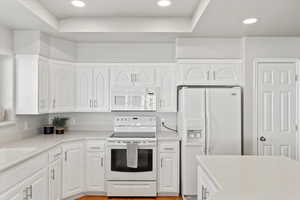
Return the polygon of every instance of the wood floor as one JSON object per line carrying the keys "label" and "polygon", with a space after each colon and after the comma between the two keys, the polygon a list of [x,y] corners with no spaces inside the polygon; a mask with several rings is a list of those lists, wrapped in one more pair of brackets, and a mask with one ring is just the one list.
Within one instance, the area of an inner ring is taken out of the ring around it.
{"label": "wood floor", "polygon": [[116,198],[100,197],[95,197],[89,196],[91,197],[83,197],[79,199],[76,200],[182,200],[182,198],[180,197],[166,197],[150,198]]}

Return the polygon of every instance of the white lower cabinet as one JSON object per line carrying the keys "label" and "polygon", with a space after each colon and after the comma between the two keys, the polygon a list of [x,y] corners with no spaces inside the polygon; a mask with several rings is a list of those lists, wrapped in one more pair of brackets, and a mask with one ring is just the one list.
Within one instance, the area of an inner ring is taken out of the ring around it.
{"label": "white lower cabinet", "polygon": [[159,142],[159,161],[158,182],[158,192],[160,196],[166,195],[171,196],[177,196],[179,193],[179,143],[178,141],[170,142],[165,141],[163,142]]}
{"label": "white lower cabinet", "polygon": [[87,152],[86,156],[86,190],[89,192],[104,192],[105,190],[105,183],[104,179],[105,171],[104,167],[105,165],[105,156],[104,152]]}
{"label": "white lower cabinet", "polygon": [[73,142],[71,143],[67,143],[62,145],[63,153],[62,174],[63,179],[62,184],[62,195],[63,199],[75,195],[79,194],[83,192],[83,188],[84,160],[84,154],[83,143],[79,142]]}
{"label": "white lower cabinet", "polygon": [[104,193],[105,191],[105,145],[104,141],[92,140],[88,141],[87,140],[86,147],[86,178],[86,189],[84,189],[88,192],[97,193]]}
{"label": "white lower cabinet", "polygon": [[60,200],[61,198],[61,188],[62,184],[61,183],[62,179],[61,174],[61,167],[62,161],[61,163],[61,158],[58,159],[49,165],[49,200]]}
{"label": "white lower cabinet", "polygon": [[32,176],[26,179],[25,181],[18,185],[12,188],[0,196],[0,200],[42,200],[40,199],[47,200],[48,198],[48,194],[47,173],[46,169],[43,169],[38,172]]}

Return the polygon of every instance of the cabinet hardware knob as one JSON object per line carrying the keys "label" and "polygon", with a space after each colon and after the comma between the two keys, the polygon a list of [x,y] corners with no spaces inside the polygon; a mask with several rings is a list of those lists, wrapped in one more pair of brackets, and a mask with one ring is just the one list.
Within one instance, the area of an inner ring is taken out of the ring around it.
{"label": "cabinet hardware knob", "polygon": [[267,139],[263,136],[261,136],[260,139],[261,142],[265,142],[266,140]]}

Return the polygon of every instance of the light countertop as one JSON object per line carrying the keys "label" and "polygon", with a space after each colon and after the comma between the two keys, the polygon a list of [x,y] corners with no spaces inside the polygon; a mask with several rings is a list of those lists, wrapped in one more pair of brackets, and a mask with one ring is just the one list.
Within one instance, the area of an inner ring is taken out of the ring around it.
{"label": "light countertop", "polygon": [[[55,135],[57,134],[49,135],[39,135],[18,141],[4,145],[0,145],[0,172],[5,170],[24,161],[41,153],[47,151],[56,146],[66,142],[86,140],[89,139],[106,140],[112,133],[112,131],[92,131],[94,132],[88,131],[71,131],[66,133],[62,135]],[[162,132],[157,135],[158,140],[179,141],[180,139],[177,135],[167,132]],[[2,151],[6,149],[20,149],[29,150],[28,152],[20,154],[16,153],[12,154],[12,153],[7,154],[10,156],[8,156]]]}
{"label": "light countertop", "polygon": [[209,176],[215,183],[219,190],[219,191],[211,196],[210,200],[288,200],[300,200],[300,162],[287,159],[288,158],[278,157],[236,156],[198,156],[197,158],[199,165]]}

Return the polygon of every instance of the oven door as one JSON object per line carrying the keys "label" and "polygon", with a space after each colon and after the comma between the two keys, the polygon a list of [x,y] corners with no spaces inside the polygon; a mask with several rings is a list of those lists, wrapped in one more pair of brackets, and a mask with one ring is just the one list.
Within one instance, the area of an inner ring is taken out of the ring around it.
{"label": "oven door", "polygon": [[127,150],[126,145],[119,145],[117,146],[108,146],[107,149],[107,178],[109,180],[156,180],[156,156],[157,152],[156,151],[156,147],[152,146],[139,146],[138,153],[138,168],[131,168],[127,167]]}

